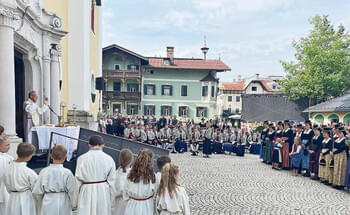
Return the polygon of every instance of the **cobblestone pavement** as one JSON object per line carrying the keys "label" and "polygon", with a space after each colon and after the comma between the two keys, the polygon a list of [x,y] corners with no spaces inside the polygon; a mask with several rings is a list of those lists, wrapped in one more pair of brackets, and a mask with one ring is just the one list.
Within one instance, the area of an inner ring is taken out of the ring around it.
{"label": "cobblestone pavement", "polygon": [[280,171],[272,170],[271,166],[261,162],[256,155],[247,154],[244,158],[231,155],[213,155],[209,158],[195,157],[189,153],[179,154],[171,155],[173,162],[180,166],[180,170],[181,184],[186,187],[187,192],[190,198],[191,213],[203,215],[208,214],[256,214],[260,215],[269,214],[307,214],[332,215],[339,214],[350,215],[350,193],[344,191],[340,191],[313,180],[301,176],[293,177],[289,171]]}

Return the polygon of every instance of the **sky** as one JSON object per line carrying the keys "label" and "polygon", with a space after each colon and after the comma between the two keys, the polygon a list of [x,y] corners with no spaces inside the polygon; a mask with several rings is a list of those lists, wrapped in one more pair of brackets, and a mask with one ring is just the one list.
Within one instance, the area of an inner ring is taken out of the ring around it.
{"label": "sky", "polygon": [[312,27],[309,23],[309,19],[317,14],[322,15],[328,15],[332,23],[336,26],[343,24],[347,30],[350,30],[350,0],[345,0],[103,0],[103,46],[116,44],[145,56],[166,56],[166,46],[175,46],[174,57],[202,58],[203,54],[200,49],[203,45],[205,36],[209,48],[208,59],[220,59],[232,69],[232,72],[219,73],[220,81],[231,81],[239,75],[243,77],[250,77],[258,73],[262,77],[285,74],[280,62],[293,60],[295,51],[292,46],[292,42],[306,36]]}

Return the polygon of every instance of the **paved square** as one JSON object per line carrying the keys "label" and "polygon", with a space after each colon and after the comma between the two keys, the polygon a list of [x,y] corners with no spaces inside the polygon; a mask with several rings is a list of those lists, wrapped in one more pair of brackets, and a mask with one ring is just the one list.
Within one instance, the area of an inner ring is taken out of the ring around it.
{"label": "paved square", "polygon": [[257,155],[248,154],[244,157],[239,157],[231,155],[213,155],[209,158],[195,157],[189,153],[179,154],[171,155],[173,162],[180,166],[181,172],[181,184],[185,186],[190,199],[191,213],[203,215],[208,214],[260,214],[258,215],[269,214],[331,214],[329,215],[342,214],[346,215],[350,214],[350,194],[344,191],[339,191],[316,181],[301,176],[293,177],[289,171],[280,171],[272,170],[271,166],[263,163],[259,160]]}

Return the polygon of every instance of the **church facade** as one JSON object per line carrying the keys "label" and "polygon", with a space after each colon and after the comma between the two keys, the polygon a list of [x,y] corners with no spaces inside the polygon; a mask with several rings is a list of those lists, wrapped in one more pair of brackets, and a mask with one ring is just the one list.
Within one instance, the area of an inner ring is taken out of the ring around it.
{"label": "church facade", "polygon": [[[33,90],[37,91],[39,95],[38,105],[42,106],[44,98],[48,97],[53,112],[46,112],[41,119],[44,124],[59,124],[57,115],[61,115],[62,105],[66,106],[64,114],[65,122],[72,122],[73,114],[75,108],[77,123],[83,127],[90,128],[97,127],[97,116],[99,108],[99,96],[95,89],[95,81],[96,77],[102,76],[101,22],[100,16],[101,0],[95,0],[88,1],[82,0],[65,0],[56,1],[48,0],[0,0],[0,125],[4,125],[6,134],[10,137],[12,143],[20,142],[24,136],[24,122],[23,103],[28,97],[28,93]],[[12,145],[12,150],[16,150],[16,145]]]}
{"label": "church facade", "polygon": [[[6,132],[10,137],[13,142],[19,142],[24,133],[23,112],[23,103],[27,98],[28,93],[32,90],[36,90],[40,94],[39,103],[42,104],[43,98],[48,97],[50,105],[54,111],[59,112],[60,104],[60,91],[59,87],[60,77],[60,72],[59,57],[61,54],[61,39],[68,33],[62,29],[62,20],[54,14],[48,12],[44,9],[41,0],[0,0],[0,104],[0,124],[4,126]],[[47,123],[57,123],[58,119],[48,112],[43,120]]]}

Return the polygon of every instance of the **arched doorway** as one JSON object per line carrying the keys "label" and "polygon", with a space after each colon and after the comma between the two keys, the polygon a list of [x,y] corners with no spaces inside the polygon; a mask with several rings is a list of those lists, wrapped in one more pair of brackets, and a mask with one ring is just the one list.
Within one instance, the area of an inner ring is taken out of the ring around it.
{"label": "arched doorway", "polygon": [[338,123],[339,121],[339,115],[334,113],[332,115],[331,113],[328,117],[329,124],[330,123]]}
{"label": "arched doorway", "polygon": [[343,122],[346,126],[350,126],[350,113],[349,113],[345,115],[343,119]]}
{"label": "arched doorway", "polygon": [[324,116],[321,114],[317,114],[314,118],[314,122],[318,125],[323,125],[324,123]]}
{"label": "arched doorway", "polygon": [[15,87],[16,107],[16,132],[19,138],[24,138],[24,122],[23,105],[25,98],[25,69],[23,59],[23,54],[16,50],[14,51],[15,55]]}

